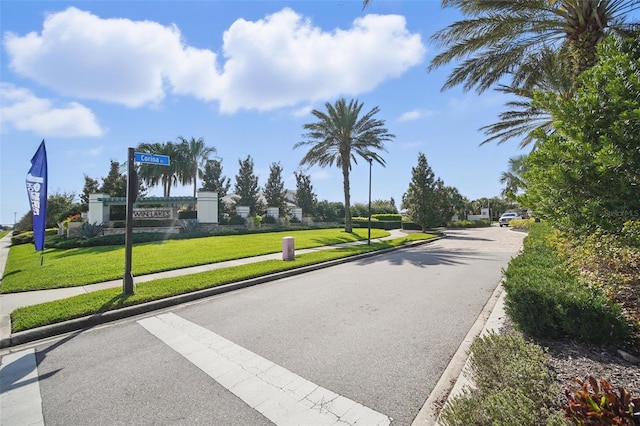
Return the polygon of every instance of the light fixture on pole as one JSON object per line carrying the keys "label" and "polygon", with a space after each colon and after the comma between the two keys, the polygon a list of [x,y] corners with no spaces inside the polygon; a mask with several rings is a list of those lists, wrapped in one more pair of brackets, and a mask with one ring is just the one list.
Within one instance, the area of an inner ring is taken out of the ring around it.
{"label": "light fixture on pole", "polygon": [[369,171],[369,187],[368,208],[368,245],[372,244],[371,243],[371,188],[372,167],[372,160],[371,158],[367,158],[368,161],[370,166]]}

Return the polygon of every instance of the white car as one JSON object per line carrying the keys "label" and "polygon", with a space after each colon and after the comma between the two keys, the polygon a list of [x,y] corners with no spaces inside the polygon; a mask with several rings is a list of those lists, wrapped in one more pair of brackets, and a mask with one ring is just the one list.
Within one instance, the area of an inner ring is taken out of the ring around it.
{"label": "white car", "polygon": [[509,226],[509,222],[514,219],[522,219],[522,216],[515,212],[505,212],[499,219],[499,223],[500,227],[505,226]]}

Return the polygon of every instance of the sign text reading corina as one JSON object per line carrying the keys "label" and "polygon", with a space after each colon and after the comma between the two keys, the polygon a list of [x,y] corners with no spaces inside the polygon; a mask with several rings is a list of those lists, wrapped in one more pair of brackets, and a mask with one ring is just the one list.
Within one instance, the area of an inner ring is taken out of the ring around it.
{"label": "sign text reading corina", "polygon": [[170,165],[170,157],[165,155],[153,154],[134,152],[134,161],[139,163],[159,165],[163,165],[166,166]]}

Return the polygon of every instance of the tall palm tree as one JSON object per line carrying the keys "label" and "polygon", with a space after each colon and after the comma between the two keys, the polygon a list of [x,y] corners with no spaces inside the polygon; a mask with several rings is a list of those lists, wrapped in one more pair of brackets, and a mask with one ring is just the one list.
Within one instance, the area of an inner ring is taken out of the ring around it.
{"label": "tall palm tree", "polygon": [[184,160],[184,168],[181,172],[180,180],[182,184],[189,184],[193,183],[193,197],[196,198],[198,171],[205,165],[211,154],[215,154],[217,151],[215,147],[206,147],[203,138],[196,139],[193,137],[188,140],[181,136],[177,138],[180,142],[179,149],[182,153],[182,156]]}
{"label": "tall palm tree", "polygon": [[443,7],[455,7],[470,18],[456,22],[434,34],[432,40],[444,47],[444,51],[434,57],[429,68],[434,69],[456,60],[463,60],[449,76],[443,88],[450,88],[461,83],[466,91],[475,88],[481,92],[491,87],[503,77],[512,73],[533,54],[545,46],[557,49],[566,44],[567,58],[570,62],[573,74],[577,75],[595,63],[596,45],[601,42],[608,31],[627,34],[630,26],[624,23],[624,16],[640,7],[640,0],[442,0]]}
{"label": "tall palm tree", "polygon": [[165,143],[140,143],[137,148],[138,151],[149,153],[170,156],[170,166],[147,164],[140,164],[138,171],[138,177],[149,186],[155,186],[162,184],[164,197],[170,197],[171,187],[178,184],[183,155],[177,145],[170,141]]}
{"label": "tall palm tree", "polygon": [[300,165],[312,166],[317,164],[322,167],[335,165],[342,170],[345,205],[345,232],[352,232],[352,226],[350,210],[350,189],[349,176],[353,163],[358,164],[356,155],[368,161],[375,161],[384,167],[386,161],[376,151],[386,151],[384,143],[395,138],[384,126],[385,121],[373,118],[380,111],[377,106],[361,117],[360,114],[363,104],[353,99],[348,102],[343,97],[332,105],[328,101],[325,105],[327,113],[313,109],[312,114],[319,120],[313,123],[304,124],[303,128],[309,132],[304,135],[305,140],[297,143],[293,149],[303,146],[312,146],[301,160]]}

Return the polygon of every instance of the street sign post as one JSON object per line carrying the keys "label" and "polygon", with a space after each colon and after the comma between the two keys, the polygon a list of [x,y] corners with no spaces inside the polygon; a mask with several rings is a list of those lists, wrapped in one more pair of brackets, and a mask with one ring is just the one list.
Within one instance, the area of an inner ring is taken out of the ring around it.
{"label": "street sign post", "polygon": [[132,264],[133,207],[136,199],[139,185],[134,163],[138,163],[168,166],[170,165],[170,156],[135,152],[133,148],[128,148],[127,164],[128,164],[126,201],[126,223],[125,246],[125,269],[123,279],[123,294],[128,295],[134,294],[134,285],[133,276],[131,272]]}

